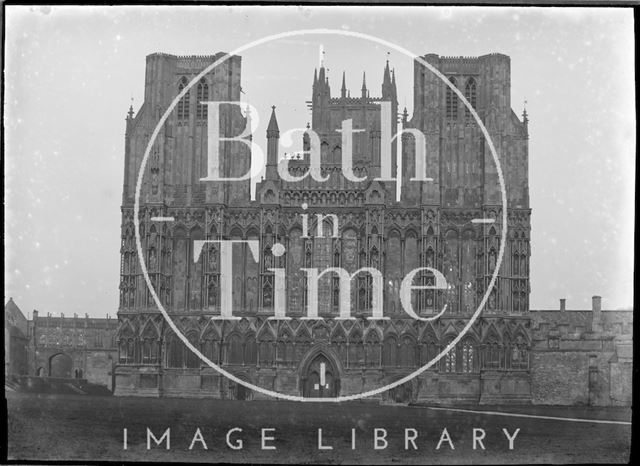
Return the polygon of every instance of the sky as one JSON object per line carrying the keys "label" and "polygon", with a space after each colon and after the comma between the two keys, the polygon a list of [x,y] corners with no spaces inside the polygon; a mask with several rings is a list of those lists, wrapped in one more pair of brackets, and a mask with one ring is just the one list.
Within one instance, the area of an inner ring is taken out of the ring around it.
{"label": "sky", "polygon": [[[389,41],[418,55],[475,56],[497,52],[511,56],[511,104],[516,114],[521,116],[525,101],[529,119],[529,157],[531,220],[531,309],[558,309],[558,298],[567,298],[567,309],[591,309],[591,295],[603,296],[603,309],[631,308],[633,300],[633,246],[635,163],[635,109],[633,11],[627,8],[397,7],[246,7],[237,6],[67,7],[7,6],[6,11],[5,72],[5,301],[12,297],[26,314],[36,309],[41,313],[115,316],[118,307],[120,214],[123,174],[125,114],[132,103],[136,112],[143,102],[145,56],[156,51],[180,55],[201,55],[227,52],[266,36],[293,30],[326,28],[361,32]],[[379,94],[386,59],[396,71],[400,106],[412,112],[413,66],[411,58],[372,42],[335,35],[308,35],[271,42],[241,53],[243,99],[258,109],[260,121],[254,140],[266,150],[265,130],[272,104],[276,106],[280,130],[304,127],[311,117],[306,107],[321,44],[333,95],[339,94],[343,69],[351,94],[359,95],[364,71],[372,97]]]}

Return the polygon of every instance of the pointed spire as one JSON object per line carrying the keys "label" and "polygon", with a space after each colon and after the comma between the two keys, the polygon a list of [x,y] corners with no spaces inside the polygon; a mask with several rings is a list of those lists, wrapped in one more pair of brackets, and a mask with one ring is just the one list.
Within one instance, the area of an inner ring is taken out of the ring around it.
{"label": "pointed spire", "polygon": [[392,71],[392,82],[391,82],[393,87],[395,88],[396,86],[395,69],[395,67]]}
{"label": "pointed spire", "polygon": [[391,79],[389,67],[389,59],[388,61],[387,59],[386,64],[384,71],[383,80],[383,85],[386,85],[391,84]]}
{"label": "pointed spire", "polygon": [[277,178],[278,151],[279,145],[279,131],[275,111],[276,106],[272,106],[272,112],[266,133],[267,133],[267,161],[266,166],[265,179],[269,180],[273,180]]}
{"label": "pointed spire", "polygon": [[362,96],[363,98],[366,97],[367,93],[366,80],[366,72],[363,72],[363,81],[361,90],[362,92]]}
{"label": "pointed spire", "polygon": [[523,115],[522,113],[523,121],[526,125],[527,124],[529,120],[528,119],[528,114],[526,109],[527,101],[528,100],[524,100]]}
{"label": "pointed spire", "polygon": [[346,84],[346,75],[345,71],[343,71],[342,84],[341,93],[341,97],[344,98],[346,97],[346,91],[347,93]]}
{"label": "pointed spire", "polygon": [[313,85],[315,86],[317,83],[318,78],[317,75],[317,70],[318,69],[314,68],[314,76]]}
{"label": "pointed spire", "polygon": [[267,136],[268,138],[273,137],[278,137],[279,135],[279,130],[277,122],[277,120],[275,112],[276,107],[272,105],[272,112],[269,123],[267,129]]}

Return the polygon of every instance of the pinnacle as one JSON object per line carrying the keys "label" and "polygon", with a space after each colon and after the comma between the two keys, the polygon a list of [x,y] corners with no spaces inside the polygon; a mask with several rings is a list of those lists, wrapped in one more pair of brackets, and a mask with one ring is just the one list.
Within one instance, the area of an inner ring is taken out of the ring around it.
{"label": "pinnacle", "polygon": [[274,132],[279,132],[279,129],[276,116],[275,109],[276,109],[275,105],[273,106],[272,107],[272,112],[269,123],[267,128],[267,132],[276,131]]}

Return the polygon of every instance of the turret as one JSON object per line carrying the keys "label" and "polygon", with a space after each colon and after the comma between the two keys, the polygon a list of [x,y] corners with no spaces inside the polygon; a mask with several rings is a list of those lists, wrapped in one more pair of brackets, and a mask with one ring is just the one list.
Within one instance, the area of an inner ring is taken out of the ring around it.
{"label": "turret", "polygon": [[324,66],[322,64],[318,74],[314,71],[314,83],[312,91],[312,101],[313,115],[312,124],[313,128],[322,128],[328,126],[329,118],[328,110],[329,102],[331,97],[330,93],[330,89]]}
{"label": "turret", "polygon": [[390,99],[392,95],[392,91],[391,86],[392,86],[391,77],[389,66],[389,62],[387,59],[386,65],[384,70],[382,88],[382,98],[386,100]]}
{"label": "turret", "polygon": [[276,179],[277,177],[278,150],[279,140],[279,130],[275,110],[276,106],[272,106],[272,112],[266,133],[267,133],[267,157],[266,174],[265,172],[266,179]]}

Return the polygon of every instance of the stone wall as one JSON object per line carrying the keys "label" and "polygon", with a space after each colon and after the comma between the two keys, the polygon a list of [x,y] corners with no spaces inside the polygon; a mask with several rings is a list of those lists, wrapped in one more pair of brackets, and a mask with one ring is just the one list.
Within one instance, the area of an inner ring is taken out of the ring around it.
{"label": "stone wall", "polygon": [[[31,356],[29,374],[44,377],[65,377],[85,379],[89,382],[102,385],[113,391],[113,368],[118,356],[115,338],[118,323],[117,319],[80,317],[76,315],[72,317],[55,317],[50,314],[39,316],[37,311],[34,311],[33,320],[29,321],[30,335],[29,345]],[[70,360],[69,367],[65,369],[64,374],[54,374],[57,359],[64,359]]]}
{"label": "stone wall", "polygon": [[559,311],[531,311],[533,334],[531,368],[532,402],[538,404],[563,405],[591,405],[598,406],[631,405],[633,311],[602,311],[600,298],[595,296],[591,310],[568,311],[563,302]]}

